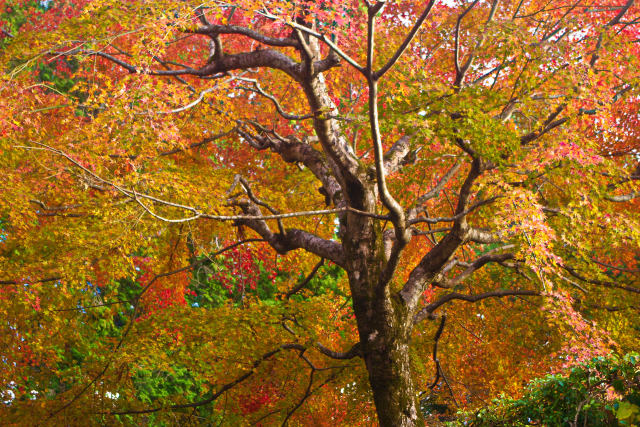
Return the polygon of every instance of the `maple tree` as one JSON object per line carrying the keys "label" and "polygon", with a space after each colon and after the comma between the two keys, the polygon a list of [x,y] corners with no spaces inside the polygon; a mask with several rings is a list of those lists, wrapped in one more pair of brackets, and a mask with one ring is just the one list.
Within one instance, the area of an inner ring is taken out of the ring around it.
{"label": "maple tree", "polygon": [[416,425],[422,417],[423,393],[440,390],[464,406],[504,389],[517,393],[526,379],[592,357],[631,350],[638,338],[640,210],[637,122],[638,42],[640,11],[634,1],[589,3],[562,1],[289,1],[70,1],[2,2],[0,156],[4,180],[0,182],[2,358],[1,390],[10,420],[80,423],[90,417],[98,422],[198,422],[347,424]]}

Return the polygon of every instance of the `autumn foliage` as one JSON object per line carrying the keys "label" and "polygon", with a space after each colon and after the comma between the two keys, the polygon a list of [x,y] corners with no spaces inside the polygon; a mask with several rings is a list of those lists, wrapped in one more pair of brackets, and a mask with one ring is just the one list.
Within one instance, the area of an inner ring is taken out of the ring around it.
{"label": "autumn foliage", "polygon": [[517,401],[530,380],[635,351],[640,335],[640,136],[639,132],[640,8],[633,0],[587,3],[559,0],[385,1],[207,1],[0,1],[0,315],[0,425],[145,425],[415,425],[478,409],[502,392]]}

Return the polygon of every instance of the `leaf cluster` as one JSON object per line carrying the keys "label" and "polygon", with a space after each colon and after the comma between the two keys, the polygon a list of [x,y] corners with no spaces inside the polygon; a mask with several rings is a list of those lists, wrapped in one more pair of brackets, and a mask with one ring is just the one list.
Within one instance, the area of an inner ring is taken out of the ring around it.
{"label": "leaf cluster", "polygon": [[593,426],[631,426],[640,421],[640,356],[636,353],[631,353],[621,358],[614,357],[608,358],[600,357],[574,367],[567,373],[553,374],[530,382],[524,395],[518,399],[506,397],[495,399],[491,405],[473,414],[468,414],[453,425],[490,426],[500,426],[504,425],[519,426],[535,425],[558,426],[586,425]]}

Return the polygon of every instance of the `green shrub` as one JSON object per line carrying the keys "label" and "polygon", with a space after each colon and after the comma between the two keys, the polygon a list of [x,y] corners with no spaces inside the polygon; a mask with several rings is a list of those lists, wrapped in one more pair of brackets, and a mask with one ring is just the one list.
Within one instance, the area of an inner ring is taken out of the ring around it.
{"label": "green shrub", "polygon": [[640,426],[640,354],[629,354],[624,357],[595,358],[588,362],[574,367],[568,373],[551,375],[531,381],[524,395],[518,399],[504,397],[494,400],[492,405],[475,412],[462,414],[453,425],[480,426],[541,426]]}

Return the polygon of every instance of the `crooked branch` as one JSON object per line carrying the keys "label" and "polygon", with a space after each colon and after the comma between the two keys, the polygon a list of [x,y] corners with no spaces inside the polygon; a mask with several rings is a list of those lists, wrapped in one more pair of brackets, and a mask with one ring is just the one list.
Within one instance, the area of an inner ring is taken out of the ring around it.
{"label": "crooked branch", "polygon": [[182,409],[195,408],[209,404],[213,402],[226,392],[246,380],[254,374],[256,369],[263,363],[282,351],[283,350],[300,350],[298,345],[292,344],[285,344],[275,349],[265,353],[251,364],[251,369],[247,371],[233,380],[223,385],[214,393],[208,398],[195,402],[147,409],[112,412],[102,412],[99,414],[112,415],[123,415],[146,414],[153,413],[165,410],[177,410]]}
{"label": "crooked branch", "polygon": [[299,283],[286,293],[285,298],[288,300],[292,296],[307,286],[310,282],[315,276],[324,263],[325,259],[321,258],[319,262],[315,265],[311,272],[306,276],[306,278]]}
{"label": "crooked branch", "polygon": [[448,302],[455,300],[460,300],[468,302],[475,302],[489,298],[499,298],[509,296],[540,296],[541,292],[534,290],[497,290],[478,294],[471,295],[456,293],[456,292],[447,294],[430,304],[426,306],[414,316],[414,324],[418,323],[424,319],[431,316],[433,312]]}

